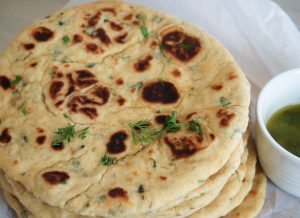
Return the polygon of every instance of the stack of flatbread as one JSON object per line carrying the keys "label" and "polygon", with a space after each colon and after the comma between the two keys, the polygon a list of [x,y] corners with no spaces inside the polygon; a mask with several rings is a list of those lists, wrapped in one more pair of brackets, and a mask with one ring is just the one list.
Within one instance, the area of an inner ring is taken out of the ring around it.
{"label": "stack of flatbread", "polygon": [[7,201],[20,217],[63,218],[114,217],[123,218],[224,217],[255,217],[262,208],[265,196],[266,178],[262,171],[258,168],[255,147],[247,132],[250,97],[250,86],[245,76],[227,50],[216,40],[200,28],[163,13],[142,6],[113,1],[102,1],[59,11],[29,26],[10,44],[0,58],[0,97],[1,101],[0,118],[0,181]]}

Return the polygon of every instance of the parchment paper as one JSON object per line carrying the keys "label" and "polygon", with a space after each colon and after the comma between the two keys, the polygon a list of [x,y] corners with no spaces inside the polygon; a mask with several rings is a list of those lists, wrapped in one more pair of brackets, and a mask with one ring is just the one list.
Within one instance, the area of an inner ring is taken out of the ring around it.
{"label": "parchment paper", "polygon": [[[251,83],[252,87],[252,96],[250,112],[252,129],[255,118],[255,108],[257,96],[260,90],[269,79],[278,74],[287,70],[300,67],[300,33],[290,19],[282,9],[273,2],[268,0],[159,0],[127,0],[130,2],[143,4],[174,15],[182,19],[198,25],[220,40],[224,46],[228,48],[244,71]],[[281,190],[268,181],[267,196],[263,210],[259,217],[262,218],[300,218],[300,199],[292,196]],[[0,204],[1,218],[9,218],[13,217],[5,202],[0,197]],[[91,2],[93,0],[70,0],[65,7],[68,7],[87,2]]]}

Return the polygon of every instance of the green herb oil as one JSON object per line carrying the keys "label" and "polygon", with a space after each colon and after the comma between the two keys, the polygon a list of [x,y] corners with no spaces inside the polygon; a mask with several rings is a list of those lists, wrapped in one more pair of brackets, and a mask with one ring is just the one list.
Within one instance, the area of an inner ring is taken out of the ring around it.
{"label": "green herb oil", "polygon": [[267,123],[267,128],[269,132],[276,141],[283,147],[290,152],[299,157],[300,157],[300,104],[295,105],[290,105],[283,108],[279,110],[272,114]]}

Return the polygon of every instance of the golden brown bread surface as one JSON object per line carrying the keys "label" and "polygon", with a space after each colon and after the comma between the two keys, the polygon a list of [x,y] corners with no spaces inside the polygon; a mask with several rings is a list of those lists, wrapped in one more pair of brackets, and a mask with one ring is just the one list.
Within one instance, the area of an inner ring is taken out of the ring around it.
{"label": "golden brown bread surface", "polygon": [[[250,99],[250,85],[232,57],[224,47],[200,28],[146,7],[114,1],[103,1],[62,10],[43,20],[38,21],[27,28],[13,41],[0,58],[0,97],[1,101],[0,118],[0,167],[7,176],[23,185],[35,197],[52,206],[57,206],[82,215],[95,216],[120,217],[137,216],[166,207],[199,187],[199,181],[204,181],[217,172],[224,166],[240,142],[248,124],[248,110]],[[164,128],[173,111],[178,115],[176,121],[182,124],[179,131],[164,131],[150,140],[143,143],[134,141],[132,130],[128,124],[148,120],[150,129]],[[55,144],[56,137],[54,132],[73,125],[76,133],[68,140]],[[201,127],[201,132],[197,132],[185,125],[196,120]],[[103,164],[103,158],[107,156],[119,160],[110,166]],[[79,131],[89,129],[85,137],[80,137]]]}

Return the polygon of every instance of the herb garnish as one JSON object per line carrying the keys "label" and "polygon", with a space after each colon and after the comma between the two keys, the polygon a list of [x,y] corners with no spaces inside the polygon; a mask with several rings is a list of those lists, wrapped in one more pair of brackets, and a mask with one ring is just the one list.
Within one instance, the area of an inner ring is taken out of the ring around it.
{"label": "herb garnish", "polygon": [[139,185],[138,189],[138,193],[142,194],[143,193],[145,192],[144,186],[143,185]]}
{"label": "herb garnish", "polygon": [[138,92],[143,86],[145,84],[142,82],[138,82],[131,87],[137,89]]}
{"label": "herb garnish", "polygon": [[159,48],[161,52],[165,49],[166,49],[166,45],[161,43],[160,45],[159,43]]}
{"label": "herb garnish", "polygon": [[[131,129],[133,141],[134,145],[138,142],[142,144],[143,145],[148,143],[154,140],[155,137],[159,137],[163,132],[164,131],[177,131],[181,128],[182,124],[177,123],[176,116],[176,112],[172,112],[172,114],[170,118],[166,120],[166,121],[163,127],[161,128],[156,129],[150,128],[151,124],[150,120],[148,119],[149,120],[140,121],[136,123],[129,123],[128,125]],[[155,165],[156,167],[156,162]]]}
{"label": "herb garnish", "polygon": [[103,19],[105,20],[102,22],[106,23],[110,21],[108,19]]}
{"label": "herb garnish", "polygon": [[189,49],[193,46],[191,44],[183,43],[182,43],[178,46],[184,49]]}
{"label": "herb garnish", "polygon": [[66,35],[63,37],[63,41],[65,44],[69,44],[70,42],[70,37]]}
{"label": "herb garnish", "polygon": [[15,79],[11,81],[12,85],[15,86],[22,80],[22,77],[20,75],[16,75]]}
{"label": "herb garnish", "polygon": [[203,132],[201,126],[198,121],[194,118],[193,117],[192,121],[189,122],[189,129],[193,130],[194,131],[198,134],[201,134]]}
{"label": "herb garnish", "polygon": [[177,115],[175,111],[173,111],[171,117],[168,119],[167,120],[165,124],[164,125],[163,130],[172,131],[176,131],[180,130],[181,126],[181,124],[177,123]]}
{"label": "herb garnish", "polygon": [[29,212],[28,211],[24,209],[23,211],[22,209],[21,216],[23,218],[28,218],[29,216]]}
{"label": "herb garnish", "polygon": [[145,23],[146,17],[145,15],[139,15],[138,18],[142,24],[140,28],[141,32],[144,37],[145,38],[147,39],[149,35],[148,29]]}
{"label": "herb garnish", "polygon": [[160,77],[157,78],[162,86],[164,86],[164,80]]}
{"label": "herb garnish", "polygon": [[66,180],[62,180],[60,183],[65,185],[66,183],[67,185],[67,181]]}
{"label": "herb garnish", "polygon": [[58,128],[58,130],[53,132],[56,136],[56,138],[53,142],[52,145],[55,146],[59,146],[65,141],[70,142],[72,137],[74,137],[76,133],[75,129],[75,125],[72,125],[70,124],[66,127],[62,128]]}
{"label": "herb garnish", "polygon": [[224,107],[225,107],[231,104],[231,102],[226,98],[225,97],[221,97],[220,100],[221,105]]}
{"label": "herb garnish", "polygon": [[131,129],[133,139],[133,143],[135,144],[138,142],[142,144],[143,145],[144,143],[148,143],[153,140],[155,135],[153,131],[150,130],[151,123],[149,119],[147,120],[141,121],[134,123],[129,123],[128,125]]}
{"label": "herb garnish", "polygon": [[108,166],[109,166],[116,163],[117,162],[117,158],[113,157],[110,157],[105,154],[101,159],[100,163],[103,165]]}
{"label": "herb garnish", "polygon": [[75,129],[75,124],[73,125],[70,124],[66,127],[60,128],[59,127],[57,131],[54,131],[54,133],[56,136],[55,140],[52,143],[53,146],[60,146],[62,145],[64,141],[70,142],[72,137],[73,138],[76,134],[80,139],[83,139],[87,137],[89,127],[87,127],[83,129],[76,132]]}
{"label": "herb garnish", "polygon": [[70,114],[64,113],[63,114],[64,118],[65,118],[71,121],[71,119],[69,115]]}
{"label": "herb garnish", "polygon": [[85,128],[81,130],[80,130],[76,133],[80,139],[82,139],[86,138],[88,133],[89,133],[89,127],[87,127]]}
{"label": "herb garnish", "polygon": [[58,21],[59,26],[63,26],[64,24],[64,22],[60,21]]}
{"label": "herb garnish", "polygon": [[156,15],[154,17],[153,15],[152,21],[156,23],[158,23],[162,22],[163,18]]}
{"label": "herb garnish", "polygon": [[98,199],[101,201],[102,201],[106,200],[106,195],[102,195],[97,197],[99,198]]}
{"label": "herb garnish", "polygon": [[153,161],[153,168],[156,168],[157,164],[156,165],[156,160],[152,158],[148,158]]}
{"label": "herb garnish", "polygon": [[24,106],[19,110],[25,115],[29,114],[28,113],[28,111],[26,107]]}

